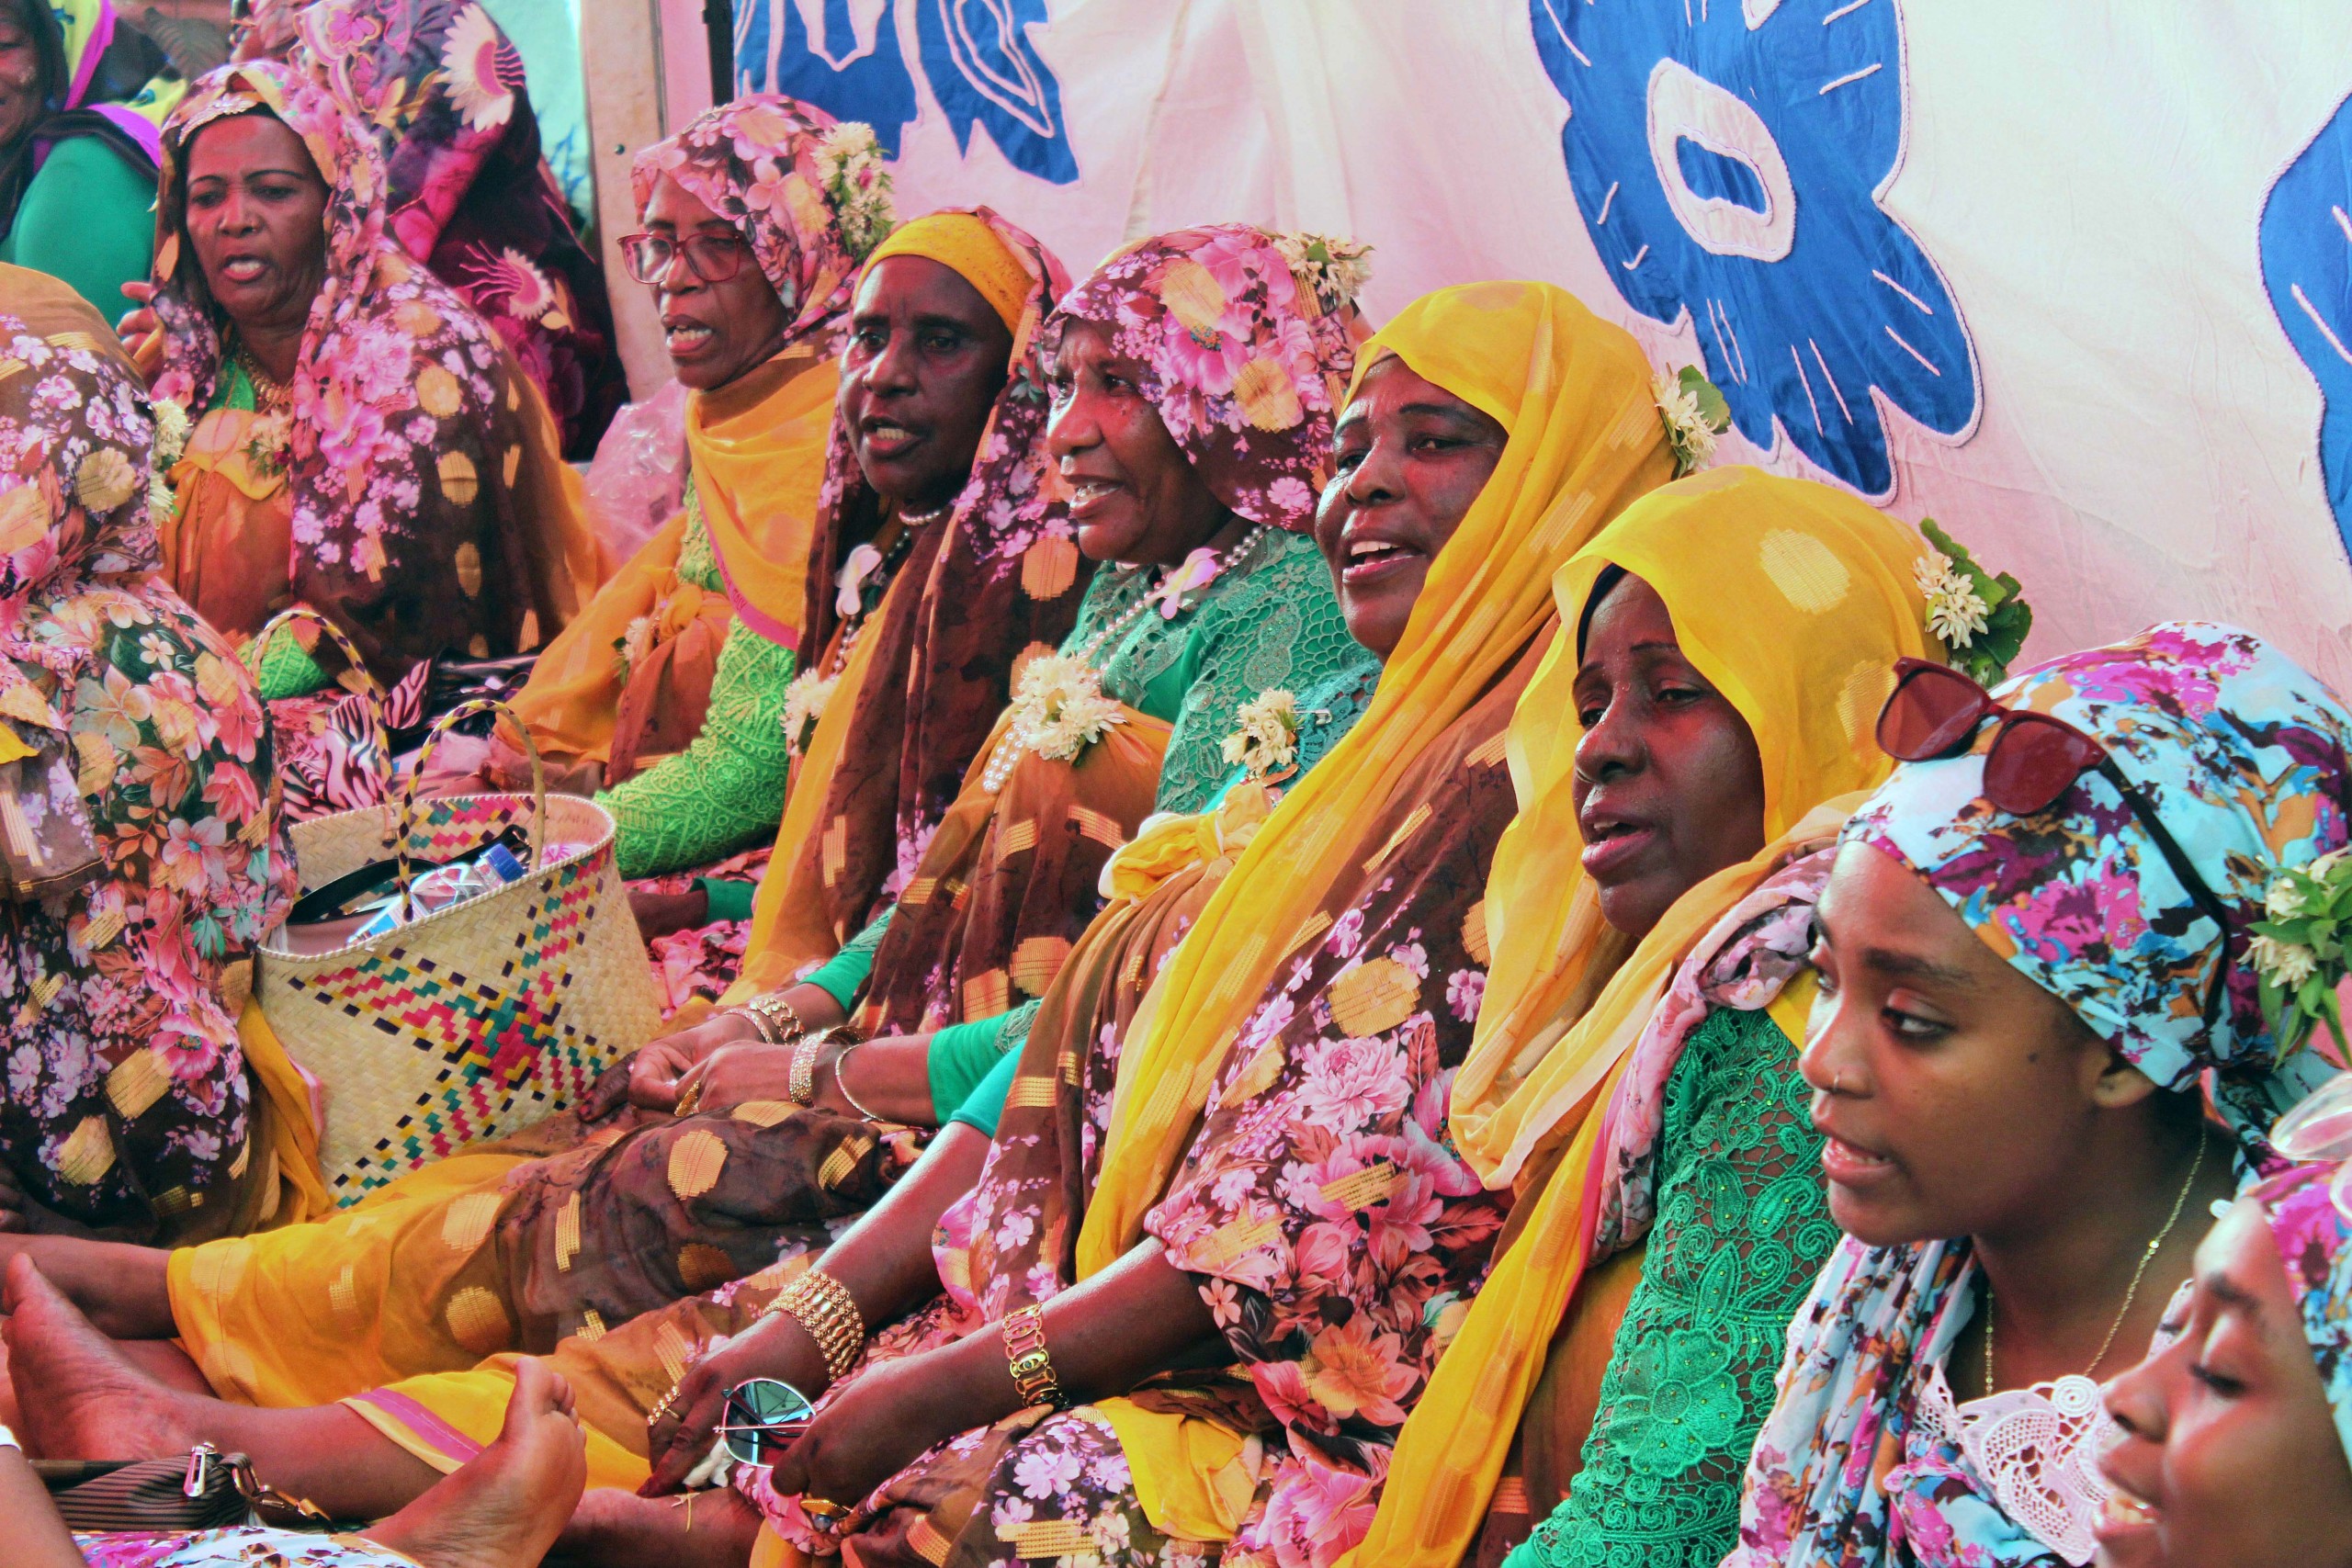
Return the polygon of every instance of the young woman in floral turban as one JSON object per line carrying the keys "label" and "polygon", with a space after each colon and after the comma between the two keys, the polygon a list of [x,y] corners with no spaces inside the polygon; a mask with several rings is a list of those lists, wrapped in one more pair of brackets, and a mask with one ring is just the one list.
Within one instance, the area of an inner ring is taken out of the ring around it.
{"label": "young woman in floral turban", "polygon": [[2292,1055],[2262,1004],[2255,931],[2274,879],[2344,848],[2352,827],[2351,714],[2318,682],[2253,635],[2203,623],[2176,623],[2041,666],[1986,693],[1956,672],[1905,671],[1880,732],[1907,760],[1853,819],[1817,907],[1819,1001],[1802,1059],[1840,1242],[1791,1327],[1778,1396],[1749,1459],[1735,1568],[1916,1563],[1930,1568],[2088,1562],[2107,1495],[2095,1458],[2107,1440],[2094,1379],[2147,1348],[2191,1265],[2200,1217],[2268,1156],[2264,1133],[2329,1069],[2314,1051]]}

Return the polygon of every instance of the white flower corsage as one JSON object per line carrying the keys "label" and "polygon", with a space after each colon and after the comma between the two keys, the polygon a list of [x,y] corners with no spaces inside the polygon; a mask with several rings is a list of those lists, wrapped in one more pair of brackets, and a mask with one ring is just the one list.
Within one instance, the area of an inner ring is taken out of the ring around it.
{"label": "white flower corsage", "polygon": [[1969,551],[1928,517],[1919,525],[1931,548],[1915,563],[1915,580],[1925,599],[1928,627],[1951,655],[1952,663],[1985,687],[1998,683],[2019,651],[2032,624],[2032,611],[2021,596],[2021,583],[2009,573],[1992,574],[1973,561]]}
{"label": "white flower corsage", "polygon": [[1222,739],[1222,757],[1227,765],[1244,767],[1250,782],[1262,783],[1288,776],[1295,768],[1301,723],[1293,693],[1276,687],[1237,707],[1237,728]]}
{"label": "white flower corsage", "polygon": [[1057,653],[1042,655],[1031,660],[1023,671],[1011,704],[1011,732],[1023,748],[1050,761],[1074,761],[1114,726],[1125,721],[1121,705],[1102,694],[1099,673],[1082,660]]}
{"label": "white flower corsage", "polygon": [[892,179],[870,125],[848,120],[834,126],[821,137],[815,155],[828,196],[831,198],[840,228],[854,259],[862,262],[897,226],[891,199]]}
{"label": "white flower corsage", "polygon": [[781,724],[790,750],[796,755],[804,755],[817,726],[840,682],[841,676],[824,677],[812,668],[797,675],[787,685]]}
{"label": "white flower corsage", "polygon": [[1273,235],[1272,243],[1299,284],[1310,289],[1328,310],[1355,302],[1371,277],[1370,245],[1356,241],[1306,231],[1293,231]]}
{"label": "white flower corsage", "polygon": [[2248,956],[2261,980],[2261,1007],[2284,1055],[2302,1044],[2320,1020],[2326,1021],[2340,1050],[2347,1050],[2337,990],[2347,971],[2347,942],[2352,942],[2352,855],[2342,850],[2317,858],[2303,868],[2282,869],[2265,892],[2265,919],[2253,923]]}
{"label": "white flower corsage", "polygon": [[1728,404],[1721,392],[1696,367],[1684,367],[1677,375],[1657,374],[1652,389],[1674,456],[1677,479],[1702,468],[1713,458],[1718,436],[1730,427]]}
{"label": "white flower corsage", "polygon": [[615,642],[616,672],[619,682],[626,686],[635,671],[655,646],[657,624],[654,615],[635,616],[628,625],[622,637]]}

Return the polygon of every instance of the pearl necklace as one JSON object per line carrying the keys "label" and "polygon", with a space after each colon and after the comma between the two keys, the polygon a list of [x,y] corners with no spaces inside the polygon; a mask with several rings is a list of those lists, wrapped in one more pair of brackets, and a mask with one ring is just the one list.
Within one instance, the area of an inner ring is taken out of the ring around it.
{"label": "pearl necklace", "polygon": [[[1205,550],[1196,551],[1161,584],[1142,595],[1123,613],[1090,637],[1072,658],[1097,694],[1100,690],[1103,672],[1095,660],[1106,647],[1114,649],[1124,646],[1125,634],[1148,610],[1158,607],[1165,619],[1173,620],[1237,563],[1249,556],[1268,530],[1267,524],[1254,524],[1237,544],[1221,557],[1208,557]],[[983,786],[989,794],[1000,792],[1020,757],[1035,748],[1035,739],[1017,721],[1000,740],[983,772]]]}

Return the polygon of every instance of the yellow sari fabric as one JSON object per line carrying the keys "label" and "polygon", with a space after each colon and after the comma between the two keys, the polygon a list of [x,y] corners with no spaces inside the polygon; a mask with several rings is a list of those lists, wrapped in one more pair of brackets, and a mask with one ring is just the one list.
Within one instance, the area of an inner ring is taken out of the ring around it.
{"label": "yellow sari fabric", "polygon": [[[729,585],[733,607],[757,631],[794,647],[806,615],[808,556],[838,381],[837,363],[810,344],[799,342],[726,388],[689,397],[686,425],[691,470],[706,528]],[[686,525],[681,513],[649,539],[547,648],[513,705],[544,754],[602,762],[608,758],[622,687],[616,649],[634,620],[652,615],[680,631],[702,612],[702,590],[680,581],[676,570]]]}
{"label": "yellow sari fabric", "polygon": [[1288,795],[1258,833],[1169,966],[1148,1032],[1124,1050],[1104,1165],[1077,1245],[1079,1275],[1098,1273],[1132,1247],[1185,1150],[1224,1052],[1327,888],[1355,867],[1361,837],[1406,768],[1480,696],[1553,615],[1547,575],[1627,504],[1669,478],[1671,456],[1639,346],[1556,287],[1495,281],[1442,289],[1413,302],[1360,352],[1355,384],[1389,355],[1499,421],[1510,435],[1495,472],[1435,562],[1364,718]]}
{"label": "yellow sari fabric", "polygon": [[1574,1140],[1545,1182],[1518,1201],[1535,1205],[1516,1243],[1500,1257],[1402,1432],[1374,1526],[1352,1563],[1451,1568],[1473,1544],[1552,1338],[1584,1267],[1585,1208],[1598,1199],[1597,1145],[1605,1118],[1587,1112],[1610,1093],[1680,962],[1730,908],[1803,847],[1832,840],[1849,809],[1891,770],[1873,732],[1897,657],[1941,657],[1928,638],[1912,569],[1925,548],[1917,536],[1860,501],[1825,486],[1734,467],[1677,481],[1640,501],[1560,570],[1554,582],[1564,627],[1577,626],[1596,579],[1611,563],[1649,583],[1666,603],[1683,652],[1745,718],[1763,762],[1766,851],[1686,892],[1629,957],[1596,987],[1589,957],[1602,924],[1594,891],[1583,874],[1571,784],[1579,729],[1572,693],[1580,650],[1564,635],[1532,681],[1511,726],[1510,756],[1521,810],[1497,850],[1487,902],[1494,960],[1473,1051],[1454,1080],[1449,1122],[1455,1143],[1496,1188],[1524,1177],[1564,1139]]}

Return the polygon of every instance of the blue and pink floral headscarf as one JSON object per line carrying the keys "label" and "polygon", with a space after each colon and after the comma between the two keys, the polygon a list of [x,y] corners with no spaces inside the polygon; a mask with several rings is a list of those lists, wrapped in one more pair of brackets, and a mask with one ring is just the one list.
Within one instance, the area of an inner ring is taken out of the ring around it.
{"label": "blue and pink floral headscarf", "polygon": [[1111,330],[1114,354],[1144,365],[1142,393],[1155,407],[1170,435],[1220,501],[1246,519],[1295,532],[1311,529],[1317,499],[1329,477],[1333,423],[1353,370],[1355,344],[1364,335],[1352,300],[1321,277],[1299,276],[1274,236],[1248,224],[1224,224],[1160,234],[1116,253],[1061,301],[1047,327],[1046,347],[1051,355],[1067,322],[1084,321]]}
{"label": "blue and pink floral headscarf", "polygon": [[[2269,1123],[2333,1070],[2312,1052],[2281,1063],[2245,953],[2278,870],[2305,865],[2352,838],[2352,715],[2322,683],[2253,634],[2205,623],[2166,623],[2121,644],[2069,655],[2008,681],[1995,694],[2008,706],[2052,714],[2098,739],[2224,906],[2229,929],[2216,930],[2109,779],[2087,773],[2044,813],[2015,818],[1981,798],[1985,728],[1968,754],[1901,766],[1847,827],[1846,841],[1871,844],[1913,869],[1988,944],[2162,1087],[2187,1092],[2210,1078],[2212,1102],[2251,1156],[2264,1154]],[[1795,1564],[1872,1568],[1903,1551],[1926,1568],[2000,1568],[2051,1561],[2052,1550],[2003,1510],[1951,1445],[1929,1441],[1915,1427],[1917,1400],[1973,1311],[1973,1264],[1967,1238],[1883,1247],[1842,1240],[1792,1325],[1775,1407],[1759,1434],[1746,1477],[1739,1546],[1724,1568]],[[2202,1006],[2215,965],[2225,965],[2223,1001],[2210,1028]]]}

